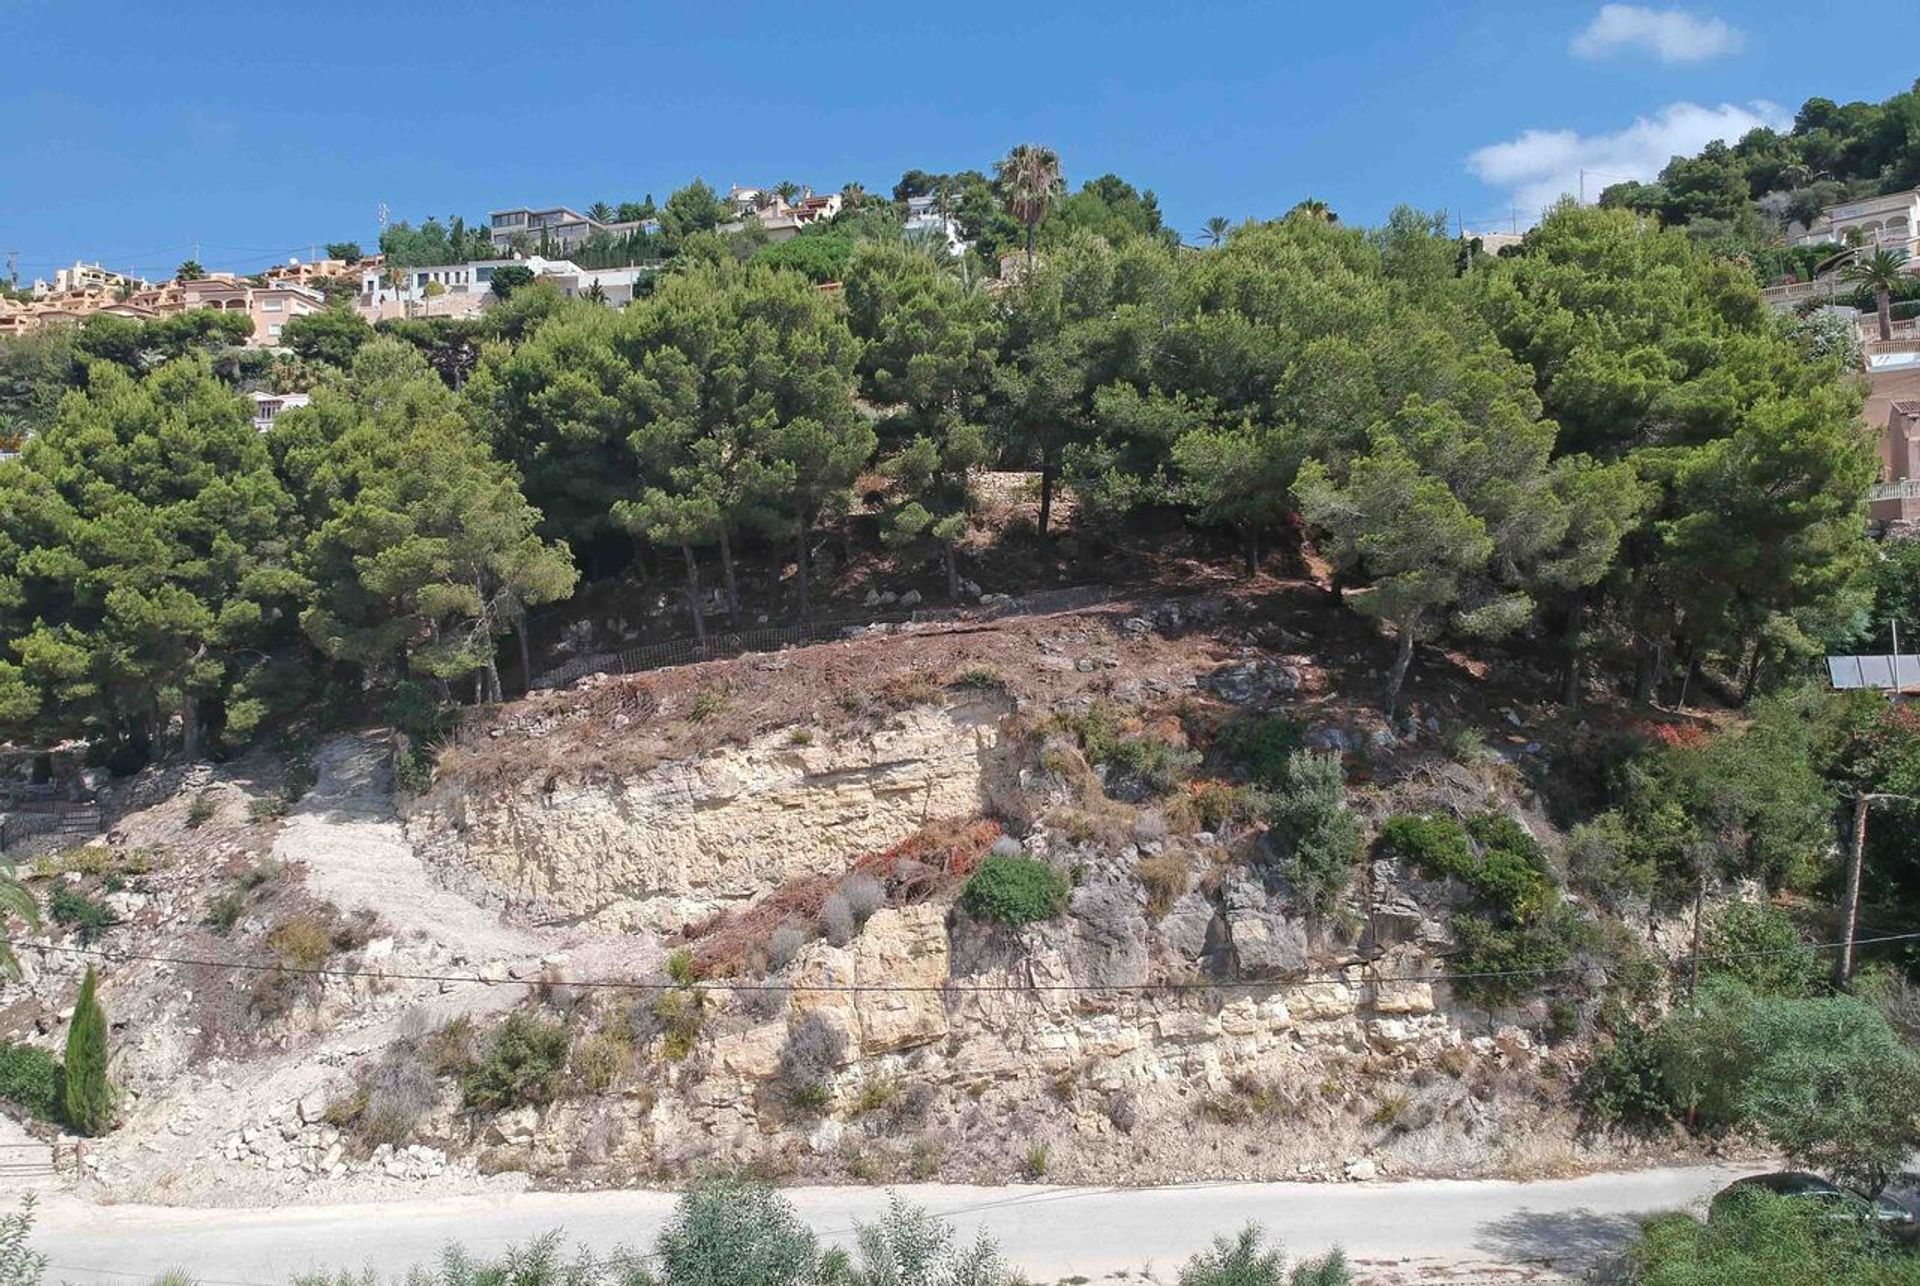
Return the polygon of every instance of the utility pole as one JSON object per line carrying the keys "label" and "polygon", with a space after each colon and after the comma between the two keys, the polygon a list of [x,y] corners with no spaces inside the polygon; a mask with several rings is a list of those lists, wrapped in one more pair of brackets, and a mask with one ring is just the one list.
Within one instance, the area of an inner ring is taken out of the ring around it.
{"label": "utility pole", "polygon": [[18,265],[20,252],[18,249],[6,251],[7,273],[9,286],[14,289],[18,289]]}

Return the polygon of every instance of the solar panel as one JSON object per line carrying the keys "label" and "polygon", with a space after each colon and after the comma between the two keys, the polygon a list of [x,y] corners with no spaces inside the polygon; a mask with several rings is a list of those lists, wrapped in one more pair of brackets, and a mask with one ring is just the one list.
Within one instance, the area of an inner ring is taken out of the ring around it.
{"label": "solar panel", "polygon": [[1897,657],[1891,655],[1829,656],[1827,660],[1832,687],[1839,690],[1872,690],[1887,691],[1920,689],[1920,656],[1903,654]]}

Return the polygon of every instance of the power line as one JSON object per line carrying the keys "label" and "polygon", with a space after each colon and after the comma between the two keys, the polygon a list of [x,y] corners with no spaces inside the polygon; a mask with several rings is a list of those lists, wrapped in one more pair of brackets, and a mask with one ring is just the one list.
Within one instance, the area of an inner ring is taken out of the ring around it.
{"label": "power line", "polygon": [[[112,963],[151,963],[286,975],[535,987],[551,985],[593,990],[653,992],[679,991],[772,992],[812,991],[840,994],[1176,993],[1239,990],[1290,990],[1308,987],[1426,984],[1527,977],[1539,978],[1590,973],[1596,966],[1579,965],[1408,975],[1377,975],[1355,978],[1343,974],[1287,980],[1206,980],[1127,983],[947,983],[941,984],[748,982],[597,979],[491,977],[483,974],[398,973],[375,970],[243,961],[41,944],[23,940],[6,940],[13,949],[98,959]],[[1841,948],[1841,942],[1822,942],[1775,949],[1691,955],[1673,958],[1667,967],[1677,969],[1695,963],[1719,963]],[[1920,940],[1920,931],[1853,940],[1854,947]]]}

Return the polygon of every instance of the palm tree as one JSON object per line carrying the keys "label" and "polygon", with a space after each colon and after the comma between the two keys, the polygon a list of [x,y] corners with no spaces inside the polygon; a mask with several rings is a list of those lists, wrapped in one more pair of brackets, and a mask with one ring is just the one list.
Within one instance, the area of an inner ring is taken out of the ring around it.
{"label": "palm tree", "polygon": [[1230,221],[1225,216],[1212,216],[1207,219],[1199,235],[1209,246],[1218,247],[1226,240],[1231,227]]}
{"label": "palm tree", "polygon": [[[30,932],[37,932],[40,926],[38,906],[31,892],[12,875],[0,875],[0,917],[10,917],[23,921]],[[21,969],[13,949],[4,938],[0,938],[0,972],[16,980],[21,979]]]}
{"label": "palm tree", "polygon": [[605,200],[595,202],[588,207],[587,213],[588,217],[599,223],[608,223],[614,221],[614,210]]}
{"label": "palm tree", "polygon": [[1891,312],[1891,293],[1911,279],[1905,270],[1906,252],[1875,247],[1871,252],[1864,250],[1858,251],[1842,271],[1843,279],[1872,291],[1876,302],[1880,337],[1883,341],[1892,339]]}
{"label": "palm tree", "polygon": [[856,210],[860,208],[866,199],[864,185],[857,182],[850,182],[843,185],[841,189],[842,207],[847,210]]}
{"label": "palm tree", "polygon": [[784,180],[775,185],[772,190],[776,194],[783,200],[791,203],[793,199],[801,190],[801,185],[791,180]]}
{"label": "palm tree", "polygon": [[996,163],[996,178],[1008,209],[1025,227],[1025,247],[1028,266],[1032,267],[1035,232],[1038,226],[1065,193],[1065,182],[1058,154],[1052,148],[1022,143],[1014,147],[1005,158]]}
{"label": "palm tree", "polygon": [[1338,216],[1325,201],[1314,198],[1308,198],[1297,203],[1288,213],[1287,218],[1298,217],[1328,223],[1338,223]]}

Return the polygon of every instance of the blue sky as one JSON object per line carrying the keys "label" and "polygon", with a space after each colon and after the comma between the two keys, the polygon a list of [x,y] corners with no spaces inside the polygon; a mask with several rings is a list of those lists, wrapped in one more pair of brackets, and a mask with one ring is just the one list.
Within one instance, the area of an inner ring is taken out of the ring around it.
{"label": "blue sky", "polygon": [[1157,192],[1171,222],[1190,236],[1208,215],[1273,216],[1308,194],[1327,200],[1349,221],[1374,222],[1402,200],[1493,228],[1517,205],[1522,221],[1580,168],[1640,174],[1715,134],[1785,114],[1810,95],[1877,100],[1906,87],[1918,70],[1909,39],[1863,39],[1859,5],[1722,0],[1677,9],[1531,0],[1340,4],[1048,0],[947,5],[873,0],[714,4],[330,2],[0,0],[0,251],[18,250],[24,279],[81,256],[160,276],[199,242],[207,266],[252,271],[325,239],[375,240],[381,201],[400,219],[459,213],[471,219],[496,206],[658,197],[698,174],[716,185],[792,179],[826,189],[854,178],[883,191],[906,169],[985,168],[1013,142],[1042,141],[1059,149],[1073,184],[1110,170]]}

